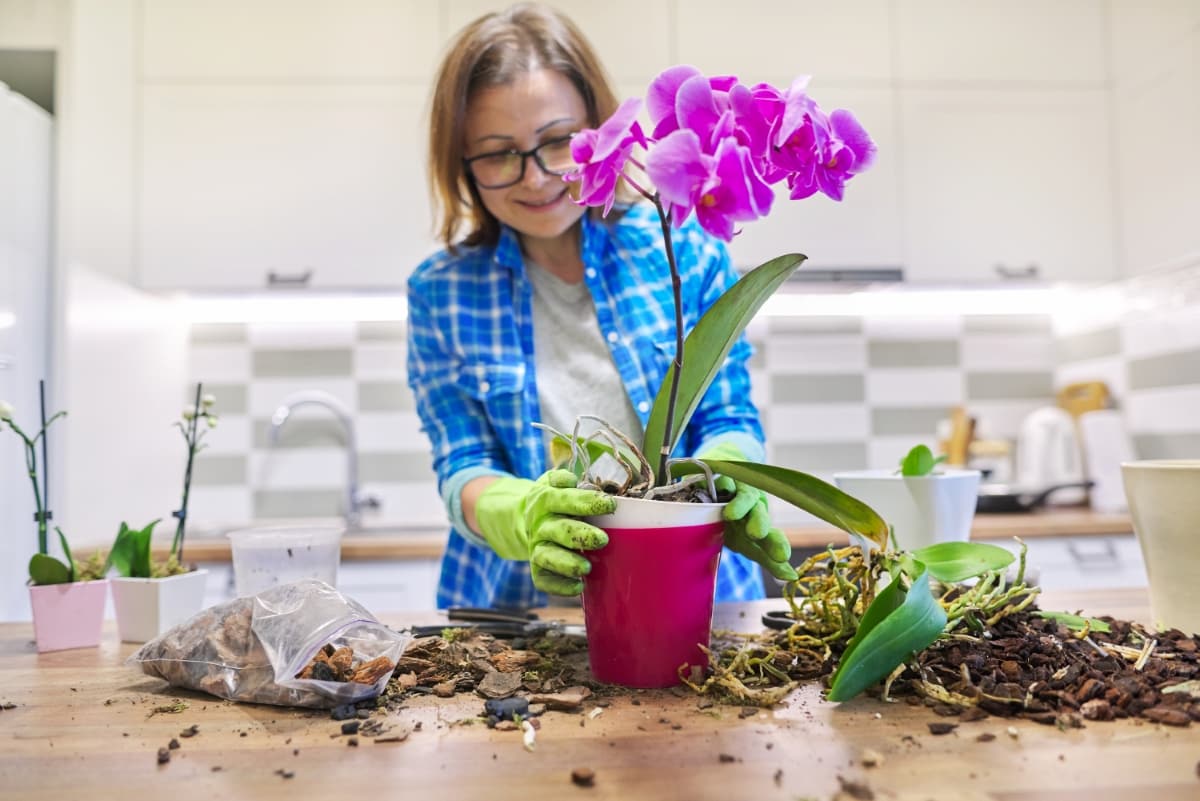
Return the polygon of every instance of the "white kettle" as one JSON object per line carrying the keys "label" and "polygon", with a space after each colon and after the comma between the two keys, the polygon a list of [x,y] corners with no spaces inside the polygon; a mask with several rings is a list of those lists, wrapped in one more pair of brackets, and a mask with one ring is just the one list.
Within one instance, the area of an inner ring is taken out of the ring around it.
{"label": "white kettle", "polygon": [[[1055,485],[1084,481],[1084,472],[1074,419],[1066,410],[1056,407],[1042,407],[1029,414],[1022,422],[1017,441],[1017,481],[1021,487],[1033,491],[1040,491]],[[1079,504],[1086,500],[1086,490],[1079,488],[1065,488],[1052,494],[1047,502],[1053,505],[1066,505]]]}

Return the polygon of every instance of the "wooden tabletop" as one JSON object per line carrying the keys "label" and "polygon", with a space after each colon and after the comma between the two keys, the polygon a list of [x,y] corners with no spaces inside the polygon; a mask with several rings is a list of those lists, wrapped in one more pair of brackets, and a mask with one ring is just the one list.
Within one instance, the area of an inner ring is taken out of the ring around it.
{"label": "wooden tabletop", "polygon": [[[524,750],[520,732],[490,730],[477,721],[483,701],[472,694],[447,699],[421,696],[383,718],[383,724],[412,732],[401,742],[377,743],[365,737],[353,748],[327,713],[231,703],[172,689],[121,664],[135,646],[118,643],[111,630],[99,648],[36,655],[28,624],[0,624],[0,704],[16,704],[0,712],[0,798],[27,801],[78,799],[373,799],[406,798],[560,801],[576,798],[738,801],[742,799],[833,799],[843,779],[869,787],[877,799],[1031,799],[1035,801],[1195,800],[1200,797],[1200,727],[1175,729],[1140,721],[1096,722],[1076,731],[995,718],[960,725],[951,735],[933,736],[926,724],[942,719],[923,708],[862,698],[840,705],[825,702],[817,685],[804,686],[775,709],[744,715],[738,707],[698,708],[696,695],[652,690],[615,698],[601,714],[549,712],[541,716],[535,751]],[[1146,597],[1139,589],[1044,596],[1044,607],[1146,619]],[[718,606],[715,626],[757,631],[760,613],[778,601]],[[394,625],[438,621],[437,612],[385,619]],[[594,787],[577,787],[570,779],[576,767],[594,771]],[[156,753],[174,737],[181,743],[167,764],[158,765]],[[182,713],[150,713],[175,698],[190,704]],[[868,768],[862,760],[873,751],[880,763]],[[195,737],[178,738],[182,729],[198,726]]]}
{"label": "wooden tabletop", "polygon": [[[1055,508],[1029,513],[999,514],[979,514],[974,517],[971,539],[1006,539],[1016,536],[1027,538],[1054,536],[1079,536],[1125,534],[1133,531],[1128,514],[1100,514],[1084,508]],[[342,538],[341,558],[346,561],[396,559],[439,559],[446,543],[447,531],[423,528],[410,530],[386,529],[371,533],[349,533]],[[842,545],[848,542],[848,536],[841,530],[815,521],[812,525],[786,527],[785,532],[794,548],[822,548],[828,544]],[[185,550],[188,561],[211,562],[230,562],[230,543],[222,536],[188,538]],[[156,557],[165,558],[168,545],[164,542],[157,547]]]}

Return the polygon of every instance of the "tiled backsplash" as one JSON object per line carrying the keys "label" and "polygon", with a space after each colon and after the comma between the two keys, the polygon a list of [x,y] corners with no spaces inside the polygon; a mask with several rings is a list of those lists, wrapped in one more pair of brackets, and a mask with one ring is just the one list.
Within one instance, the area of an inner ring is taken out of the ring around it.
{"label": "tiled backsplash", "polygon": [[[979,437],[1014,439],[1026,414],[1054,401],[1055,387],[1077,380],[1106,380],[1132,436],[1136,455],[1144,458],[1200,455],[1200,293],[1179,291],[1199,270],[1170,277],[1167,292],[1147,279],[1078,294],[1053,315],[828,316],[776,317],[755,321],[748,332],[757,350],[752,366],[755,396],[767,432],[769,461],[829,478],[835,470],[892,466],[917,441],[934,445],[937,427],[955,405],[964,405],[977,420]],[[404,323],[206,324],[191,328],[191,375],[216,395],[221,421],[197,463],[191,513],[197,524],[336,515],[341,508],[346,472],[344,435],[334,416],[321,409],[301,408],[287,424],[274,448],[266,442],[271,415],[285,396],[297,390],[323,390],[337,397],[356,417],[361,489],[381,501],[375,518],[391,523],[440,527],[445,522],[427,447],[405,379]],[[774,513],[781,523],[806,517],[781,503]]]}

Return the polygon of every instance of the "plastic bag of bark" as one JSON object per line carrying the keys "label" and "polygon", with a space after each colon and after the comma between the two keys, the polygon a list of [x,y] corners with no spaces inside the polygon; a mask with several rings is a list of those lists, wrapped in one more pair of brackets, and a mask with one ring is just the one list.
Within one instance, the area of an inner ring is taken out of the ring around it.
{"label": "plastic bag of bark", "polygon": [[398,659],[411,637],[389,629],[358,603],[324,582],[310,579],[269,588],[254,596],[243,597],[205,610],[145,644],[126,661],[147,674],[165,679],[173,686],[204,692],[235,701],[291,706],[325,708],[372,698],[382,693]]}

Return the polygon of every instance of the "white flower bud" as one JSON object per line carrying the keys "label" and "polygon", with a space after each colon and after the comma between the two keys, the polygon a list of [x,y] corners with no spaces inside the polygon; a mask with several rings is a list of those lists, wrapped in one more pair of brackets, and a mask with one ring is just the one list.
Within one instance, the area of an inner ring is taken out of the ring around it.
{"label": "white flower bud", "polygon": [[215,428],[217,425],[217,418],[213,416],[206,416],[205,418],[209,428]]}
{"label": "white flower bud", "polygon": [[183,409],[182,416],[184,420],[190,421],[196,416],[193,408],[189,407]]}
{"label": "white flower bud", "polygon": [[205,394],[201,401],[202,405],[205,409],[210,408],[215,404],[215,396],[211,394]]}
{"label": "white flower bud", "polygon": [[15,413],[14,408],[7,402],[0,399],[0,420],[12,420]]}

